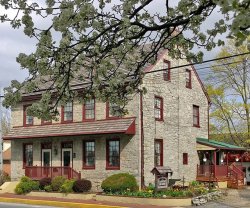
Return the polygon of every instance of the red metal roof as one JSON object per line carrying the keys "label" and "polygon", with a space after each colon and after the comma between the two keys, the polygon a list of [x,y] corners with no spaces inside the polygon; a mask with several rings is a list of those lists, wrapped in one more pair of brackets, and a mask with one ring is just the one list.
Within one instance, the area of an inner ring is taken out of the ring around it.
{"label": "red metal roof", "polygon": [[10,132],[2,139],[6,140],[26,138],[42,138],[46,137],[67,136],[82,135],[105,134],[120,133],[134,135],[135,133],[135,118],[123,118],[121,119],[107,120],[103,120],[87,122],[70,123],[64,124],[42,125],[37,126],[23,127],[12,128]]}

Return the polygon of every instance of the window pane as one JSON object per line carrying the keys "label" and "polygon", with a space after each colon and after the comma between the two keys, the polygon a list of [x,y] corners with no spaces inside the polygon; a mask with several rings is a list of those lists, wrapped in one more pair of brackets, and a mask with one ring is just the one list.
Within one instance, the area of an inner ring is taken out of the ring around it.
{"label": "window pane", "polygon": [[26,115],[26,124],[28,125],[32,125],[33,123],[33,117],[31,116]]}
{"label": "window pane", "polygon": [[119,111],[120,107],[116,104],[109,103],[109,116],[118,117],[119,115]]}
{"label": "window pane", "polygon": [[154,110],[155,118],[160,119],[162,119],[163,114],[162,111],[163,111],[162,106],[162,99],[157,97],[155,97],[154,104]]}
{"label": "window pane", "polygon": [[183,153],[183,164],[186,165],[188,164],[188,153]]}
{"label": "window pane", "polygon": [[156,118],[160,119],[161,117],[160,113],[160,109],[155,109],[155,118]]}
{"label": "window pane", "polygon": [[118,167],[119,167],[120,163],[120,154],[119,145],[119,141],[109,141],[109,145],[108,149],[109,153],[109,162],[108,160],[109,166]]}
{"label": "window pane", "polygon": [[163,155],[162,150],[162,142],[160,141],[155,141],[155,166],[160,166],[163,164],[162,157],[162,153]]}
{"label": "window pane", "polygon": [[33,123],[33,116],[31,116],[27,115],[27,107],[29,106],[25,107],[24,108],[25,113],[24,111],[25,115],[25,124],[28,125],[32,125]]}
{"label": "window pane", "polygon": [[197,106],[193,106],[193,125],[199,126],[199,107]]}
{"label": "window pane", "polygon": [[84,146],[85,156],[85,166],[95,166],[95,143],[94,141],[92,142],[86,142],[84,143],[85,147]]}
{"label": "window pane", "polygon": [[69,121],[73,120],[73,106],[72,102],[67,103],[64,107],[64,121]]}
{"label": "window pane", "polygon": [[193,119],[193,123],[194,125],[198,125],[198,117],[194,116]]}
{"label": "window pane", "polygon": [[191,88],[191,78],[190,80],[191,76],[191,71],[188,69],[186,69],[186,87]]}
{"label": "window pane", "polygon": [[95,117],[95,111],[94,113],[95,107],[95,101],[96,100],[92,99],[85,102],[85,109],[84,116],[85,114],[85,119],[94,119]]}

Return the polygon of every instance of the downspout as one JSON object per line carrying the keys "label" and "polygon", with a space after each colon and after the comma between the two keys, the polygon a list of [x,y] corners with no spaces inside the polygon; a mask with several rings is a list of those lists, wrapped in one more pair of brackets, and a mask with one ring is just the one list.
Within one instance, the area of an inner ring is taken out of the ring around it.
{"label": "downspout", "polygon": [[141,187],[142,189],[145,185],[144,176],[144,136],[143,119],[143,93],[141,90],[140,95],[140,121],[141,127],[140,125],[141,129]]}
{"label": "downspout", "polygon": [[207,113],[208,123],[207,121],[208,125],[208,142],[210,138],[210,118],[209,114],[211,105],[211,102],[208,102],[208,108]]}

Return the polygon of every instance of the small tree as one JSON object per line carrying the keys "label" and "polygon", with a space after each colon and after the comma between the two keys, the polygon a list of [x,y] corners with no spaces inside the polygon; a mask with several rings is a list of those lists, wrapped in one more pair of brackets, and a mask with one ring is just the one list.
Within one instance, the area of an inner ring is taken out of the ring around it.
{"label": "small tree", "polygon": [[[249,62],[250,55],[244,55],[246,56],[237,57],[225,60],[216,61],[216,65],[212,67],[212,73],[207,80],[207,88],[209,95],[212,100],[212,105],[210,110],[211,128],[212,132],[210,133],[220,134],[219,139],[226,139],[237,145],[243,145],[250,146],[250,74],[250,60]],[[238,53],[242,53],[249,52],[246,45],[235,47],[235,41],[230,41],[221,51],[218,55],[218,57],[222,57],[232,55]]]}

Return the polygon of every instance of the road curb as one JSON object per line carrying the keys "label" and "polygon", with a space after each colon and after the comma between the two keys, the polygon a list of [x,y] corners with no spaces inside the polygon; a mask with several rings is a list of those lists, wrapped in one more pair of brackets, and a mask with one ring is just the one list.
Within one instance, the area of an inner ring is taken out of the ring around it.
{"label": "road curb", "polygon": [[16,198],[0,197],[0,202],[13,203],[17,203],[35,205],[40,205],[51,206],[62,207],[81,208],[93,208],[97,207],[104,208],[126,208],[128,207],[116,206],[111,205],[93,204],[86,204],[74,202],[66,202],[47,200],[42,200],[26,199]]}

